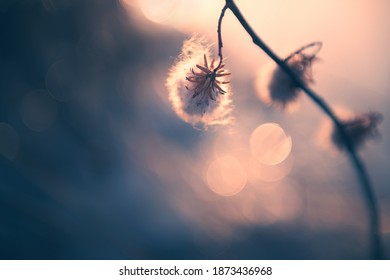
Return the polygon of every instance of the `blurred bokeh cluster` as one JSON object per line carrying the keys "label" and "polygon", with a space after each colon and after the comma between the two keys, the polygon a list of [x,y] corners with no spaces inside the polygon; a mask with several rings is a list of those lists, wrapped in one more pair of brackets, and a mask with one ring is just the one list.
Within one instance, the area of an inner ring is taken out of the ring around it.
{"label": "blurred bokeh cluster", "polygon": [[[234,124],[199,130],[182,121],[172,109],[165,84],[168,72],[180,51],[183,41],[195,33],[206,37],[211,43],[216,42],[217,19],[225,1],[149,0],[0,0],[0,259],[367,259],[369,255],[366,211],[358,182],[346,156],[323,141],[325,116],[303,95],[291,113],[265,106],[259,99],[256,82],[263,66],[271,61],[252,42],[231,13],[227,12],[223,24],[224,53],[231,78],[234,107]],[[261,1],[237,0],[237,4],[259,35],[280,55],[285,55],[312,41],[323,41],[323,46],[313,70],[315,82],[313,88],[338,110],[352,112],[380,111],[385,119],[380,127],[381,137],[367,143],[360,152],[370,174],[380,206],[384,246],[390,259],[390,148],[389,144],[390,130],[390,81],[390,35],[389,0],[308,1]]]}

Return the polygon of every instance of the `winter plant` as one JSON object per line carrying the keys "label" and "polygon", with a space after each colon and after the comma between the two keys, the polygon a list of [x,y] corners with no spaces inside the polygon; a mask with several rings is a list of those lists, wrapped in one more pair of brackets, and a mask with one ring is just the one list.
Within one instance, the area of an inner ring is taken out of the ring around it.
{"label": "winter plant", "polygon": [[226,10],[230,10],[256,45],[272,59],[274,63],[271,67],[265,68],[266,74],[260,76],[258,91],[263,102],[267,105],[284,109],[296,101],[302,93],[306,94],[332,122],[332,131],[329,137],[336,147],[347,154],[355,170],[361,186],[361,192],[364,198],[369,219],[369,230],[372,259],[383,259],[384,255],[380,233],[380,215],[374,191],[364,164],[357,151],[367,139],[379,134],[377,127],[382,120],[381,114],[375,112],[361,113],[347,119],[343,119],[337,116],[332,108],[314,91],[308,85],[313,82],[311,68],[322,46],[322,42],[314,42],[304,46],[284,58],[280,58],[265,44],[248,23],[233,0],[226,0],[218,21],[217,33],[218,37],[218,57],[213,59],[210,47],[204,38],[195,36],[184,42],[182,50],[180,55],[171,69],[166,82],[169,93],[169,98],[177,115],[190,124],[206,128],[213,125],[225,125],[231,123],[232,103],[232,95],[229,83],[230,73],[225,67],[222,49],[223,48],[221,27]]}

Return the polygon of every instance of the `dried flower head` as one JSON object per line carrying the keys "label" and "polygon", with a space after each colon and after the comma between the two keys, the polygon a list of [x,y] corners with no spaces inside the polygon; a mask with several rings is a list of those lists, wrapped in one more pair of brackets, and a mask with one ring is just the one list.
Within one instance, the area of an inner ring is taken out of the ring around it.
{"label": "dried flower head", "polygon": [[224,64],[219,65],[213,58],[212,60],[209,46],[203,38],[194,37],[184,42],[181,54],[170,70],[166,83],[167,88],[169,92],[169,98],[176,113],[180,117],[185,121],[194,125],[200,125],[204,127],[212,125],[224,125],[230,123],[232,119],[231,117],[232,105],[230,87],[227,78],[230,74],[227,70],[224,70]]}
{"label": "dried flower head", "polygon": [[[266,105],[278,107],[282,109],[286,108],[289,105],[295,103],[299,95],[300,90],[287,74],[279,67],[274,64],[269,64],[262,69],[259,73],[256,80],[256,87],[259,97]],[[320,42],[315,42],[301,48],[294,52],[284,59],[285,62],[303,82],[308,83],[314,82],[311,67],[312,63],[317,60],[316,56],[322,45]]]}
{"label": "dried flower head", "polygon": [[[352,142],[355,147],[360,147],[364,144],[366,140],[372,138],[376,138],[380,136],[380,134],[377,127],[380,122],[381,124],[383,117],[380,113],[374,112],[367,113],[361,114],[345,120],[342,123],[346,131]],[[340,134],[339,130],[334,127],[332,133],[331,138],[334,145],[341,150],[341,149],[345,148],[345,143],[343,139]]]}

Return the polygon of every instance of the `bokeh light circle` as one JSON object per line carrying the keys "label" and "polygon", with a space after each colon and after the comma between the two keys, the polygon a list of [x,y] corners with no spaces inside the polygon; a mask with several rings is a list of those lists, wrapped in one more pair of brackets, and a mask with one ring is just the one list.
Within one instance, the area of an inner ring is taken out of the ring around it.
{"label": "bokeh light circle", "polygon": [[206,180],[209,187],[212,191],[219,195],[224,196],[232,196],[238,194],[245,186],[247,182],[247,174],[241,162],[234,156],[227,155],[225,156],[219,157],[212,162],[208,167],[206,176]]}
{"label": "bokeh light circle", "polygon": [[22,119],[25,125],[32,130],[39,132],[43,131],[47,129],[55,122],[57,115],[57,105],[55,101],[51,98],[47,91],[41,90],[37,90],[29,93],[23,98],[20,109]]}
{"label": "bokeh light circle", "polygon": [[10,160],[13,160],[16,156],[19,150],[19,136],[15,129],[13,127],[6,123],[0,122],[0,154]]}
{"label": "bokeh light circle", "polygon": [[280,163],[284,161],[289,155],[291,151],[292,147],[292,141],[291,137],[287,135],[284,131],[278,124],[274,123],[266,123],[256,128],[252,133],[250,139],[250,149],[253,156],[260,162],[267,165],[275,165]]}
{"label": "bokeh light circle", "polygon": [[158,23],[164,22],[170,18],[178,6],[179,4],[179,0],[162,0],[158,1],[152,0],[141,0],[143,1],[138,1],[139,4],[142,11],[142,12],[146,18],[153,22]]}
{"label": "bokeh light circle", "polygon": [[74,89],[74,85],[77,81],[77,75],[76,71],[77,67],[69,60],[60,60],[53,64],[48,71],[46,75],[46,87],[50,94],[55,100],[64,102],[70,100],[75,95]]}

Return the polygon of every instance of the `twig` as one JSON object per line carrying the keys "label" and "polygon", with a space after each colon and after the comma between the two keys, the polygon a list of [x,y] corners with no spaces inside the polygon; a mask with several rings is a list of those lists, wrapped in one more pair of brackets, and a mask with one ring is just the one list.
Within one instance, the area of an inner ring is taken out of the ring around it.
{"label": "twig", "polygon": [[221,12],[218,22],[218,26],[217,30],[218,36],[218,55],[220,60],[218,65],[214,70],[214,72],[218,71],[221,65],[223,60],[223,56],[222,49],[223,47],[221,31],[222,25],[222,21],[225,14],[225,12],[228,8],[228,4],[227,1]]}
{"label": "twig", "polygon": [[253,43],[261,49],[287,74],[298,88],[305,92],[312,101],[319,106],[322,111],[331,119],[335,126],[337,128],[344,143],[350,159],[360,181],[370,221],[369,229],[372,252],[372,258],[377,259],[383,259],[384,257],[381,241],[380,232],[380,218],[376,199],[369,179],[368,174],[362,161],[358,155],[354,146],[342,123],[335,114],[327,103],[317,94],[306,85],[283,60],[278,57],[259,37],[250,26],[234,2],[234,0],[226,0],[226,3],[223,9],[220,17],[218,23],[219,56],[222,61],[222,42],[220,28],[223,17],[227,8],[231,10],[234,15],[252,39]]}

